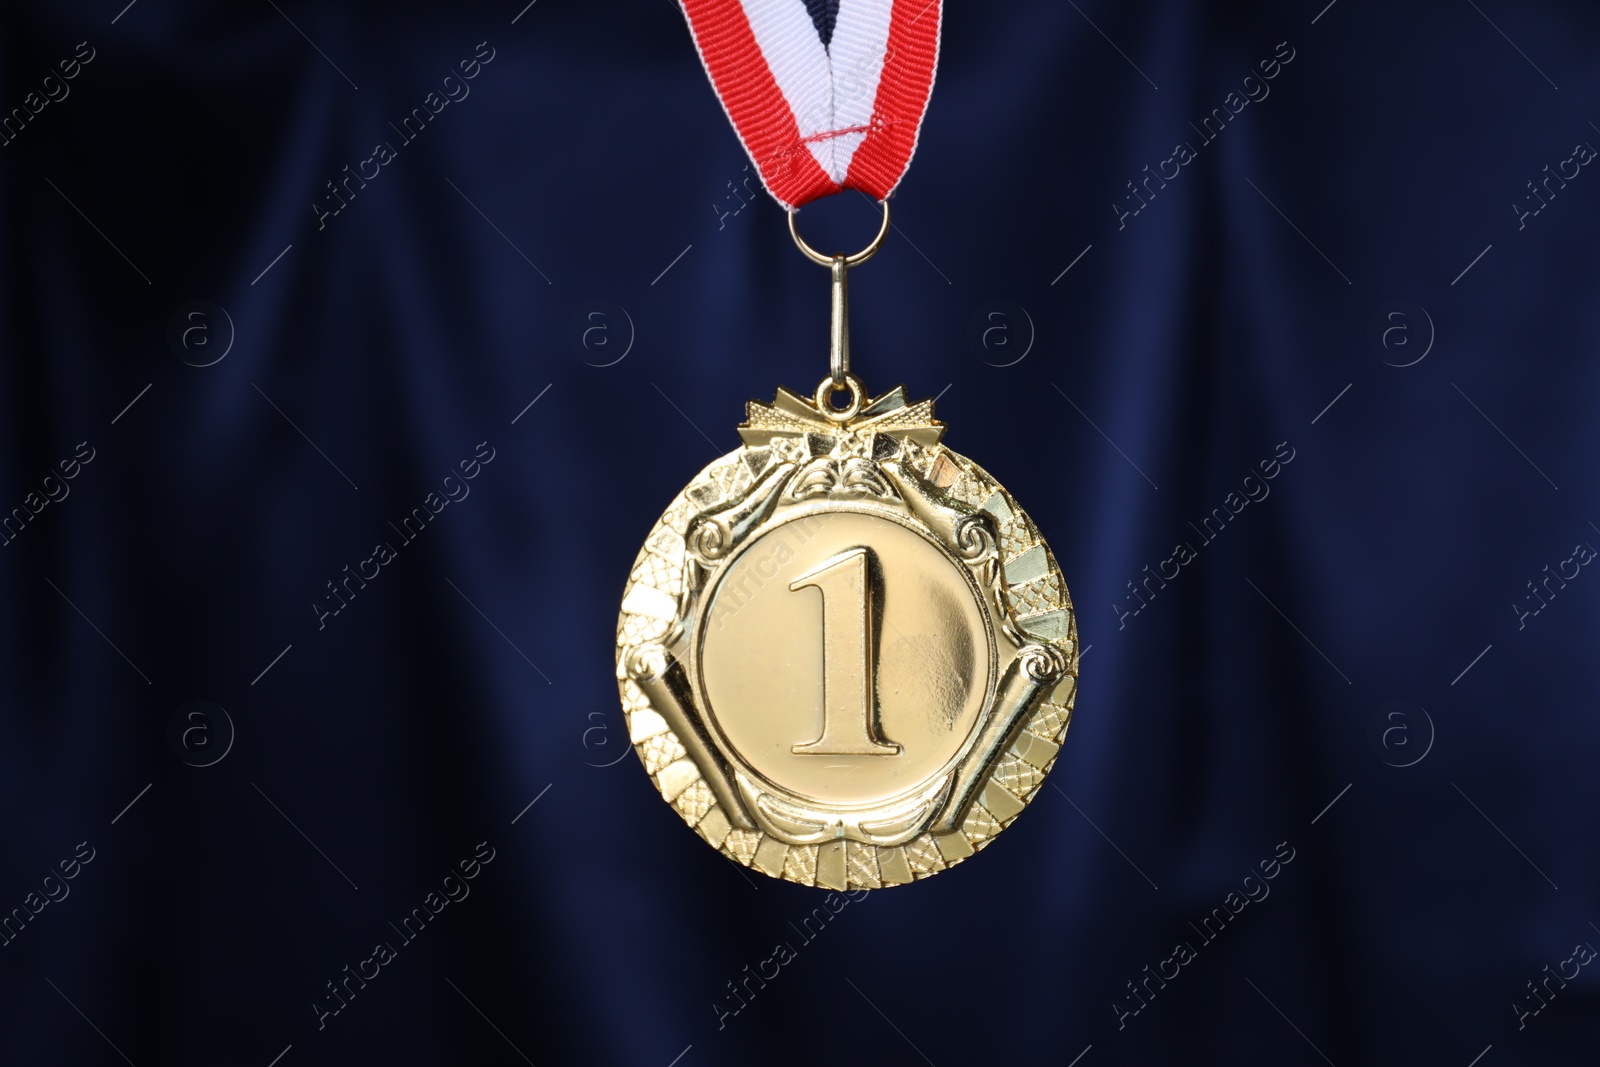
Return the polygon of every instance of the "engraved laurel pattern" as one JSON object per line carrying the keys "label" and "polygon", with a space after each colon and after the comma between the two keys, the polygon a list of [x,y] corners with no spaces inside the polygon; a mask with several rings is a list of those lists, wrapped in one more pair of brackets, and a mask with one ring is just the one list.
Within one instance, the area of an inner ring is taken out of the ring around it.
{"label": "engraved laurel pattern", "polygon": [[[1070,721],[1076,690],[1079,644],[1071,602],[1057,563],[1035,527],[1009,494],[977,464],[941,446],[907,449],[911,467],[947,494],[995,517],[977,517],[957,529],[958,549],[980,554],[996,543],[1008,577],[1001,583],[1008,604],[1026,632],[1043,647],[1025,652],[1024,669],[1064,673],[1062,679],[1027,721],[1016,743],[998,759],[982,783],[962,827],[950,834],[926,833],[901,846],[885,848],[842,841],[791,847],[761,834],[733,828],[678,739],[632,680],[661,673],[668,665],[659,641],[672,621],[627,609],[619,614],[617,667],[624,712],[635,750],[662,795],[706,842],[742,864],[796,883],[837,889],[874,888],[903,884],[938,873],[988,846],[1026,807],[1055,762]],[[689,526],[693,516],[738,494],[753,478],[743,447],[709,464],[673,501],[650,534],[631,571],[623,602],[650,604],[655,597],[634,595],[638,585],[672,598],[683,587],[689,549],[714,559],[723,535],[711,522]],[[848,481],[856,492],[872,492],[870,480],[831,472],[830,488]]]}

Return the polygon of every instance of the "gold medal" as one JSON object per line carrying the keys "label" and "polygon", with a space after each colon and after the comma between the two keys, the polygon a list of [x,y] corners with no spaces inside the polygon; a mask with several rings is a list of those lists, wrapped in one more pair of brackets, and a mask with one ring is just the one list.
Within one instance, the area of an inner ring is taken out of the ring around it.
{"label": "gold medal", "polygon": [[1010,494],[978,465],[945,447],[931,401],[908,402],[902,387],[872,398],[849,368],[847,271],[874,254],[888,230],[888,205],[874,244],[853,256],[821,256],[794,235],[803,252],[833,272],[832,371],[808,398],[780,388],[772,404],[751,401],[739,432],[744,444],[703,469],[672,502],[645,541],[625,588],[617,632],[617,676],[632,743],[660,793],[710,846],[773,877],[834,889],[898,885],[936,873],[986,847],[1035,794],[1056,757],[1072,713],[1080,653],[1070,597],[1050,548]]}

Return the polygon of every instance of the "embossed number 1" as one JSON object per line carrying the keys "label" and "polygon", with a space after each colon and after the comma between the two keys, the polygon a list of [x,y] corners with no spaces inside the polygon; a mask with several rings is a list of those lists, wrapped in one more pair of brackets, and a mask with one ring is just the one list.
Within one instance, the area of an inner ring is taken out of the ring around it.
{"label": "embossed number 1", "polygon": [[872,736],[874,675],[871,635],[872,595],[868,548],[856,547],[836,555],[790,584],[791,592],[814,586],[822,596],[823,662],[823,732],[817,740],[793,745],[794,754],[839,755],[892,755],[900,753],[902,746],[877,740]]}

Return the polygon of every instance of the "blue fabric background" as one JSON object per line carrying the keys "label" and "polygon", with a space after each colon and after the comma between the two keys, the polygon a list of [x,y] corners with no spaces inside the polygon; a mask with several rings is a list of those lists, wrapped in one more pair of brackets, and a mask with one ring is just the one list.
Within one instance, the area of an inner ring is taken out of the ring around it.
{"label": "blue fabric background", "polygon": [[[0,8],[0,108],[55,93],[0,149],[0,511],[58,496],[0,546],[0,909],[40,907],[0,948],[0,1062],[7,1064],[643,1064],[961,1063],[1592,1064],[1597,972],[1548,979],[1599,933],[1595,578],[1573,555],[1600,535],[1595,489],[1600,180],[1586,165],[1537,206],[1528,187],[1600,137],[1600,13],[1578,2],[955,3],[921,147],[895,202],[896,236],[853,285],[855,362],[870,386],[939,398],[949,444],[1001,478],[1047,534],[1074,594],[1086,654],[1075,722],[1057,768],[1027,813],[982,856],[941,877],[848,902],[808,941],[798,929],[824,895],[745,872],[705,847],[660,800],[627,747],[612,665],[617,601],[639,543],[675,491],[735,439],[745,400],[815,383],[826,363],[827,276],[793,251],[779,209],[756,187],[671,2],[326,3],[34,2]],[[813,244],[853,248],[872,232],[874,205],[848,194],[802,214]],[[396,127],[480,45],[490,60],[410,144]],[[393,928],[474,853],[492,858],[411,944]],[[1197,129],[1280,45],[1292,57],[1210,144]],[[320,1028],[315,1002],[386,940],[398,955]],[[398,553],[336,616],[313,607],[383,540]],[[321,197],[381,141],[396,153],[336,216]],[[1133,216],[1130,189],[1181,143],[1196,155]],[[783,941],[796,955],[737,1012],[729,990]],[[389,526],[446,489],[462,496],[407,544]],[[1183,544],[1195,554],[1166,585],[1130,590]],[[1201,921],[1251,887],[1263,887],[1210,941]],[[42,81],[83,40],[94,54],[69,83]],[[1166,985],[1142,983],[1183,941],[1195,954]],[[1211,542],[1201,521],[1265,485]],[[470,482],[444,482],[483,442],[494,457]],[[1269,483],[1244,481],[1281,448],[1294,456]],[[199,721],[173,715],[195,699],[226,709]]]}

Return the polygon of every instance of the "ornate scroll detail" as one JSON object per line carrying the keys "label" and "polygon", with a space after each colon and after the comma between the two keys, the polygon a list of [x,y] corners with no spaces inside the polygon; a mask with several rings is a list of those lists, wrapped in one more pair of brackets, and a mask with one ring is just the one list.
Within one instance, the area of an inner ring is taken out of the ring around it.
{"label": "ornate scroll detail", "polygon": [[[688,756],[711,791],[729,824],[738,829],[752,830],[756,828],[735,790],[731,771],[717,749],[695,704],[690,684],[682,663],[656,645],[654,651],[646,647],[642,661],[631,652],[624,657],[630,665],[637,660],[646,668],[645,672],[632,678],[646,698],[650,707],[662,717],[684,747]],[[656,651],[667,664],[657,672]]]}
{"label": "ornate scroll detail", "polygon": [[997,537],[992,518],[982,513],[963,515],[953,526],[951,532],[951,543],[960,557],[970,561],[995,553],[997,549]]}
{"label": "ornate scroll detail", "polygon": [[785,485],[796,469],[794,462],[780,461],[769,466],[744,495],[719,508],[701,513],[691,524],[686,540],[690,549],[708,563],[722,559],[770,515]]}
{"label": "ornate scroll detail", "polygon": [[627,676],[637,683],[653,682],[659,680],[667,671],[671,661],[665,647],[658,643],[650,642],[636,647],[628,651],[624,659]]}
{"label": "ornate scroll detail", "polygon": [[1061,650],[1052,645],[1031,644],[1023,648],[1019,654],[1018,658],[1031,679],[1043,685],[1055,683],[1063,677],[1067,670],[1066,657]]}

